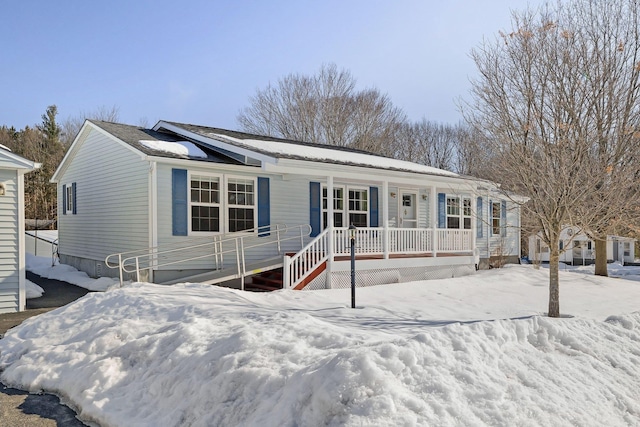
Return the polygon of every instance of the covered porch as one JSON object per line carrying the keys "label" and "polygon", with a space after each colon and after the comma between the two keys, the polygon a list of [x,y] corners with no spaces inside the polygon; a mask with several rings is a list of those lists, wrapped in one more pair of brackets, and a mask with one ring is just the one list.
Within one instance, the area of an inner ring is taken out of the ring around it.
{"label": "covered porch", "polygon": [[[373,271],[399,271],[403,269],[456,265],[476,266],[476,216],[471,213],[472,187],[463,181],[454,188],[450,181],[438,183],[437,178],[427,186],[418,184],[415,179],[384,180],[377,182],[368,180],[328,176],[321,183],[311,183],[311,227],[315,230],[314,237],[301,251],[291,256],[284,256],[284,288],[301,289],[315,281],[315,287],[335,288],[334,277],[343,270],[350,259],[352,237],[356,258],[360,262],[359,275],[369,274]],[[320,204],[317,210],[322,215],[314,221],[314,195],[317,191]],[[349,230],[349,225],[356,226],[355,230]]]}

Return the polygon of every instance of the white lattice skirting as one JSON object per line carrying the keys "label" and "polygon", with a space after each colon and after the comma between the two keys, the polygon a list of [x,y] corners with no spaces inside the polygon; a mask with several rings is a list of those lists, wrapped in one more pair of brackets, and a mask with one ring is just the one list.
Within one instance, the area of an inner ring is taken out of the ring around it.
{"label": "white lattice skirting", "polygon": [[[425,280],[442,279],[446,278],[459,277],[474,273],[475,269],[475,265],[442,265],[440,266],[402,267],[358,270],[356,265],[356,286],[360,287]],[[348,288],[351,286],[351,276],[350,271],[338,271],[332,273],[331,288],[337,289]],[[323,272],[305,287],[304,290],[311,290],[326,289],[326,277],[327,273]]]}

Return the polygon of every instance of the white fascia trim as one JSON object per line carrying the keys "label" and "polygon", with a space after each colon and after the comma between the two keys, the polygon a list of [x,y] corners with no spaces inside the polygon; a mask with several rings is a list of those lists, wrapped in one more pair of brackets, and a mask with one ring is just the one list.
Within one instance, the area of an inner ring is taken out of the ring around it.
{"label": "white fascia trim", "polygon": [[[157,132],[160,128],[163,128],[187,138],[228,151],[236,153],[243,156],[253,158],[264,163],[277,163],[278,159],[275,157],[256,152],[250,149],[239,147],[233,143],[226,141],[231,141],[231,139],[222,135],[215,134],[216,138],[207,137],[184,129],[180,127],[160,120],[152,129]],[[239,143],[242,144],[241,140]]]}
{"label": "white fascia trim", "polygon": [[472,193],[478,182],[466,178],[424,174],[410,172],[390,170],[351,165],[341,165],[289,159],[280,159],[279,165],[268,165],[264,168],[266,172],[285,175],[296,175],[325,177],[329,175],[337,179],[346,179],[367,182],[382,182],[386,181],[390,183],[422,187],[435,185],[443,187],[460,188],[467,188]]}
{"label": "white fascia trim", "polygon": [[264,172],[263,168],[257,166],[241,165],[218,163],[203,161],[199,161],[187,159],[182,159],[152,156],[146,156],[145,159],[150,162],[155,162],[161,164],[180,166],[187,169],[192,168],[198,168],[222,170],[231,170],[254,171],[257,173]]}
{"label": "white fascia trim", "polygon": [[42,165],[39,163],[37,163],[24,158],[12,152],[4,150],[0,150],[0,157],[5,157],[15,165],[14,169],[19,170],[17,169],[28,171],[30,171],[38,168]]}

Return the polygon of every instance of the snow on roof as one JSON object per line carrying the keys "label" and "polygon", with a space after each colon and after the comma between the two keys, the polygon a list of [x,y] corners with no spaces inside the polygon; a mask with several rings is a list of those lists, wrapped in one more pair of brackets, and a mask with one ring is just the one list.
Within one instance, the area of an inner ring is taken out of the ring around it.
{"label": "snow on roof", "polygon": [[199,158],[207,158],[207,154],[192,142],[186,141],[177,141],[173,142],[169,141],[151,140],[140,140],[139,143],[152,150],[184,156]]}
{"label": "snow on roof", "polygon": [[12,152],[12,150],[4,145],[0,144],[0,148],[10,152]]}
{"label": "snow on roof", "polygon": [[240,139],[221,134],[211,134],[219,138],[231,140],[236,144],[244,145],[248,148],[272,153],[276,155],[293,156],[301,157],[305,159],[325,162],[360,165],[384,169],[390,169],[454,177],[460,177],[460,175],[452,172],[437,168],[406,161],[388,158],[372,154],[368,154],[360,152],[353,152],[331,149],[331,146],[323,147],[313,146],[263,139]]}

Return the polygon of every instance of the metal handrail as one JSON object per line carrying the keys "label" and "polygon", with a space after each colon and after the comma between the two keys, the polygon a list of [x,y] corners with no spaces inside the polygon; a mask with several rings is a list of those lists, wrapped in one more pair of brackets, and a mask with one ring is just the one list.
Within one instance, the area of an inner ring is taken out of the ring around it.
{"label": "metal handrail", "polygon": [[52,267],[56,265],[55,264],[56,259],[59,259],[59,250],[58,252],[59,246],[59,239],[55,239],[55,240],[51,242],[52,248]]}
{"label": "metal handrail", "polygon": [[[294,240],[299,238],[302,246],[304,242],[304,238],[310,234],[311,228],[308,224],[296,226],[271,225],[259,227],[254,229],[220,235],[203,239],[195,239],[188,242],[183,242],[176,244],[131,251],[109,255],[105,259],[105,265],[111,268],[120,268],[120,283],[123,284],[123,273],[136,273],[136,280],[140,281],[140,272],[149,269],[178,264],[206,258],[215,257],[216,269],[220,269],[225,254],[235,254],[238,273],[245,274],[245,251],[249,249],[276,243],[278,253],[280,254],[283,242]],[[222,249],[225,243],[232,243],[232,248],[226,250]],[[294,230],[299,231],[293,236],[282,237]],[[176,259],[176,254],[189,255],[195,253],[195,255],[183,257]],[[212,251],[199,252],[210,247]],[[111,259],[117,257],[117,265]]]}

